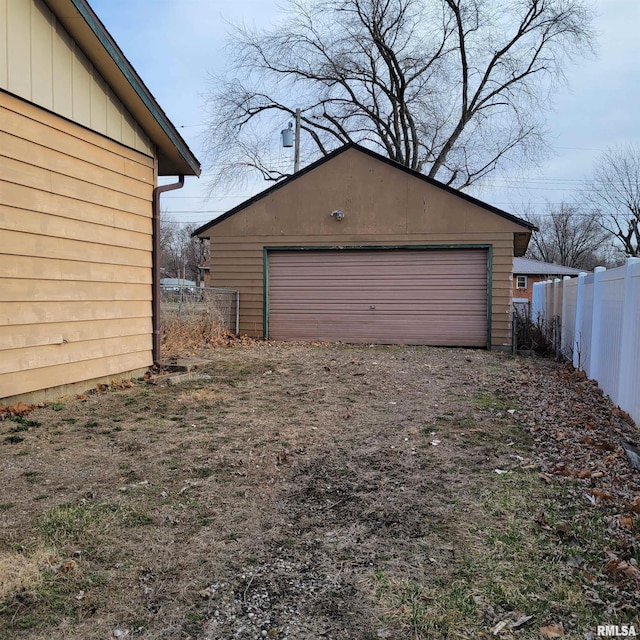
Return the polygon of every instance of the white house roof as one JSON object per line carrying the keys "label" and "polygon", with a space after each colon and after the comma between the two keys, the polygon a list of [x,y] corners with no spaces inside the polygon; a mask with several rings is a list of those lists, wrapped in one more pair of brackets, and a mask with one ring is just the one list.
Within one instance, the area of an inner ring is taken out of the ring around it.
{"label": "white house roof", "polygon": [[162,287],[195,287],[196,283],[195,281],[178,278],[163,278],[159,280]]}
{"label": "white house roof", "polygon": [[513,271],[514,275],[537,275],[560,276],[576,276],[585,270],[582,270],[551,263],[526,258],[516,257],[513,260]]}

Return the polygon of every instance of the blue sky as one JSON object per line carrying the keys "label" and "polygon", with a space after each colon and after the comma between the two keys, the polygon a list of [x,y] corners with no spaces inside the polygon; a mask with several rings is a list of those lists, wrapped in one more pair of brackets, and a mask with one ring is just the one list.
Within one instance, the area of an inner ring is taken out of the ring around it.
{"label": "blue sky", "polygon": [[[198,180],[191,177],[183,190],[163,196],[163,206],[176,220],[201,224],[270,185],[259,181],[238,192],[229,192],[214,200],[206,197],[207,165],[201,145],[205,121],[204,95],[207,91],[208,73],[222,73],[227,63],[224,48],[229,21],[265,25],[281,17],[276,0],[237,0],[233,3],[220,0],[89,0],[92,7],[203,165],[203,176]],[[545,203],[558,203],[569,196],[587,177],[594,160],[607,146],[629,142],[640,144],[640,41],[636,34],[640,21],[640,3],[636,0],[599,0],[592,2],[597,14],[595,28],[598,33],[597,56],[567,69],[569,88],[558,91],[553,109],[547,114],[552,154],[542,166],[527,171],[526,175],[492,175],[483,186],[474,190],[473,194],[518,216],[526,205],[534,212],[544,212]]]}

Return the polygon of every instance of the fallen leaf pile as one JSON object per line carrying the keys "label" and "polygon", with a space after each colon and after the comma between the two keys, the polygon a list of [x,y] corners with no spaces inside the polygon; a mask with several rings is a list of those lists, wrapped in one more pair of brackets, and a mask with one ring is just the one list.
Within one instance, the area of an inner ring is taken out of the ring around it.
{"label": "fallen leaf pile", "polygon": [[10,406],[0,406],[0,421],[14,417],[23,417],[35,409],[43,407],[44,403],[32,404],[26,404],[22,402],[18,402]]}
{"label": "fallen leaf pile", "polygon": [[[561,365],[536,358],[524,369],[524,381],[513,381],[510,393],[521,401],[521,419],[529,430],[535,445],[535,462],[541,479],[548,484],[560,483],[566,486],[576,509],[576,516],[597,514],[605,531],[608,547],[602,549],[601,560],[597,566],[584,567],[580,562],[574,568],[581,571],[585,581],[585,589],[592,589],[604,584],[615,600],[610,603],[611,611],[635,610],[640,599],[640,570],[637,559],[640,555],[640,472],[630,464],[622,444],[626,442],[637,443],[640,439],[640,431],[627,413],[614,406],[593,381],[566,365]],[[572,536],[572,523],[560,523],[550,527],[542,511],[534,519],[540,527],[561,536]],[[555,637],[552,627],[540,632],[545,637]]]}

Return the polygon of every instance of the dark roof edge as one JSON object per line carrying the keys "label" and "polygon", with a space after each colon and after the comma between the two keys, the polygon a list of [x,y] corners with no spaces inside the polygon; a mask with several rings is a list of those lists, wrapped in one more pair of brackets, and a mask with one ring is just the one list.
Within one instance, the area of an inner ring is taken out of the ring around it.
{"label": "dark roof edge", "polygon": [[144,83],[106,28],[86,0],[71,0],[72,3],[123,74],[131,86],[157,122],[186,163],[193,171],[195,176],[199,176],[201,171],[199,162]]}
{"label": "dark roof edge", "polygon": [[291,182],[344,152],[350,149],[355,149],[423,181],[444,190],[469,202],[532,231],[539,230],[534,224],[511,214],[416,171],[356,143],[349,143],[335,150],[294,174],[259,193],[218,217],[200,227],[193,232],[192,236],[199,235],[214,226],[230,217]]}

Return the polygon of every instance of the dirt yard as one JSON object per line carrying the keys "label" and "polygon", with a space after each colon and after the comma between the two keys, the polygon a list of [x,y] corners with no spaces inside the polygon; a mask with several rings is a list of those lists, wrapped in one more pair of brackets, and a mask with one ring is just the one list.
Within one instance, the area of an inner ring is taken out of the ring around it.
{"label": "dirt yard", "polygon": [[639,635],[640,473],[631,468],[620,445],[622,439],[638,440],[638,430],[583,377],[549,361],[513,358],[483,351],[400,347],[363,347],[258,343],[212,348],[198,380],[160,387],[137,381],[56,403],[0,421],[2,492],[0,499],[0,638],[80,640],[118,638],[225,640],[229,639],[332,640],[495,638],[595,638],[599,624],[634,625]]}

